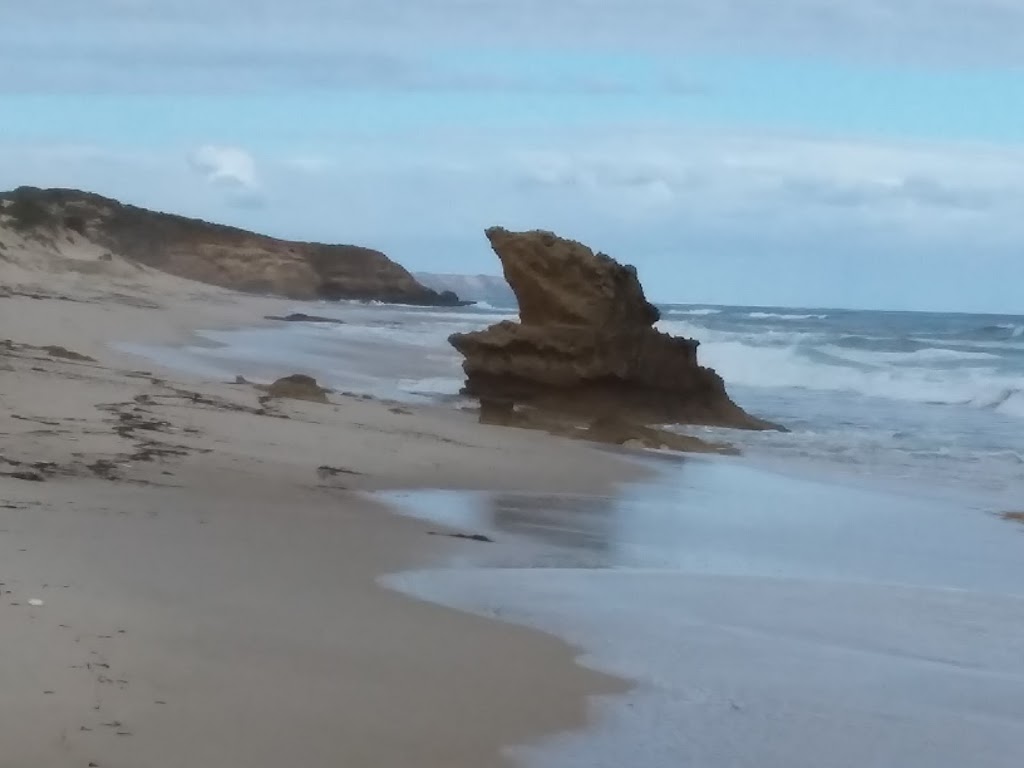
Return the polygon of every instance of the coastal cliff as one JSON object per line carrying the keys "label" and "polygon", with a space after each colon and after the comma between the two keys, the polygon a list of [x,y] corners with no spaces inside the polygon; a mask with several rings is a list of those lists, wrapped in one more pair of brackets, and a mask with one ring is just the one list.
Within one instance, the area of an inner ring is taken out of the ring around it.
{"label": "coastal cliff", "polygon": [[380,251],[353,245],[333,245],[282,240],[239,229],[128,205],[91,193],[76,190],[23,187],[0,195],[0,224],[42,243],[57,243],[68,237],[84,239],[120,258],[177,276],[242,292],[274,295],[299,300],[375,300],[393,303],[447,306],[461,303],[455,293],[429,289]]}
{"label": "coastal cliff", "polygon": [[479,274],[475,275],[459,274],[415,272],[416,279],[428,287],[440,292],[451,291],[463,299],[479,303],[485,303],[495,307],[513,307],[517,305],[515,296],[505,279],[500,276]]}

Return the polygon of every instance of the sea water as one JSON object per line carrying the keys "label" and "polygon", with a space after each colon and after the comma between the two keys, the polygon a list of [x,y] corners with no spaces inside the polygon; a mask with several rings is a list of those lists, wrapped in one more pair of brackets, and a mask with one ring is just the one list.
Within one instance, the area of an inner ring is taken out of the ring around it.
{"label": "sea water", "polygon": [[859,482],[899,480],[921,489],[1012,505],[1021,503],[1024,486],[1024,317],[968,314],[855,311],[849,310],[679,306],[666,308],[661,326],[667,331],[700,339],[699,360],[721,372],[733,397],[748,410],[788,426],[789,434],[731,434],[753,456],[777,463],[824,467],[856,476]]}
{"label": "sea water", "polygon": [[430,491],[394,493],[383,498],[407,514],[495,539],[496,544],[466,544],[466,554],[450,567],[388,576],[382,583],[418,598],[556,634],[580,649],[580,664],[632,680],[636,687],[624,696],[593,700],[591,728],[510,749],[510,757],[529,768],[674,768],[678,766],[763,768],[978,767],[1013,768],[1024,760],[1024,533],[1000,518],[943,502],[776,473],[733,457],[692,458],[664,468],[658,478],[607,497]]}

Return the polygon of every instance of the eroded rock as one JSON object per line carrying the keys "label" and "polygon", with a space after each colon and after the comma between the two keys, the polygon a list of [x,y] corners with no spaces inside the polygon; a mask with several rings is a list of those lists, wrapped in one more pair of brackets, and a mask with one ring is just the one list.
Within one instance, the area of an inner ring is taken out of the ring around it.
{"label": "eroded rock", "polygon": [[321,403],[328,403],[327,390],[321,387],[313,377],[301,374],[293,374],[277,380],[268,387],[267,392],[270,397],[277,398],[304,400]]}
{"label": "eroded rock", "polygon": [[502,410],[513,404],[575,416],[588,423],[598,416],[613,416],[636,424],[689,423],[753,429],[777,428],[772,424],[747,414],[728,397],[723,380],[711,369],[698,365],[696,340],[670,336],[654,329],[660,312],[646,299],[635,270],[579,243],[542,231],[516,233],[495,227],[486,233],[519,303],[521,322],[504,321],[481,331],[450,336],[449,342],[464,356],[465,394],[480,398],[488,417],[499,421]]}

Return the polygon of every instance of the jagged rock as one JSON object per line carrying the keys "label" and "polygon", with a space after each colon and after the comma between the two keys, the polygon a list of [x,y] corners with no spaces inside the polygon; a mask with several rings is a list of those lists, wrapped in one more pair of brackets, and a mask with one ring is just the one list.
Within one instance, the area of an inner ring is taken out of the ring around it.
{"label": "jagged rock", "polygon": [[463,303],[453,293],[433,291],[420,283],[408,271],[377,250],[353,245],[332,245],[281,240],[235,228],[131,206],[98,195],[77,190],[22,187],[10,192],[0,192],[0,225],[43,243],[54,243],[72,233],[127,261],[181,277],[245,292],[276,295],[297,299],[349,299],[423,305],[455,306]]}
{"label": "jagged rock", "polygon": [[577,415],[588,422],[595,417],[614,415],[634,423],[693,423],[755,429],[776,427],[749,415],[729,399],[722,379],[712,370],[698,365],[696,340],[668,336],[652,327],[659,318],[659,310],[647,301],[635,270],[578,243],[541,231],[516,233],[495,227],[486,233],[519,303],[521,322],[504,321],[481,331],[452,335],[448,341],[464,356],[465,394],[481,398],[490,414],[496,414],[501,402],[526,405],[539,409]]}
{"label": "jagged rock", "polygon": [[316,380],[309,376],[301,374],[294,374],[282,378],[269,385],[267,392],[270,397],[304,400],[322,403],[327,403],[326,390],[319,386]]}
{"label": "jagged rock", "polygon": [[542,231],[515,233],[499,228],[491,228],[485,233],[502,264],[505,277],[517,299],[522,325],[587,327],[596,330],[615,328],[649,327],[660,319],[659,310],[647,301],[634,267],[620,264],[605,254],[595,253],[585,245]]}

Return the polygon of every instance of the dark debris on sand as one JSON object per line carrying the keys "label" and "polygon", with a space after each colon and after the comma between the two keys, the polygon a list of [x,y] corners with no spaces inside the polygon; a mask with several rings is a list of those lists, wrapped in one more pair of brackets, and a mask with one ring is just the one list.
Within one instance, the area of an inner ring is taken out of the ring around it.
{"label": "dark debris on sand", "polygon": [[435,531],[429,531],[427,535],[436,536],[441,536],[458,539],[487,543],[494,543],[493,539],[487,536],[480,534],[450,533],[446,533]]}

